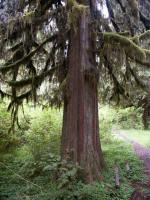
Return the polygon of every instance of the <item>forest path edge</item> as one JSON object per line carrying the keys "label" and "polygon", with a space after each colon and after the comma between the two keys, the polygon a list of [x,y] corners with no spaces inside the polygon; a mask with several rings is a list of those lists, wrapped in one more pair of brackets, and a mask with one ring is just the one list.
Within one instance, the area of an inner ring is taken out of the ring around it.
{"label": "forest path edge", "polygon": [[[133,140],[126,136],[123,132],[123,130],[120,130],[112,129],[112,133],[116,136],[121,138],[125,141],[131,144],[132,144],[133,148],[134,151],[139,159],[143,161],[143,168],[144,172],[147,176],[146,182],[144,183],[139,183],[135,181],[131,181],[132,184],[135,189],[141,188],[144,189],[148,189],[150,192],[150,148],[145,147],[137,142],[138,141]],[[149,195],[148,196],[149,198]]]}

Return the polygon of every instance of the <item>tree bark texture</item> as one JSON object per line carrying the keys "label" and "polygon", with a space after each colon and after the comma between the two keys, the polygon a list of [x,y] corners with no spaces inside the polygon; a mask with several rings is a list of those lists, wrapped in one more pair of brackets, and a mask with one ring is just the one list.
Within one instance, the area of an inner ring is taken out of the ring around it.
{"label": "tree bark texture", "polygon": [[91,184],[94,180],[101,181],[103,178],[101,171],[102,167],[105,167],[105,163],[103,157],[100,143],[99,132],[98,109],[98,93],[97,88],[98,70],[95,64],[95,57],[90,50],[91,50],[93,45],[92,38],[92,32],[90,28],[91,24],[91,13],[87,14],[83,14],[79,20],[78,28],[77,33],[71,32],[70,36],[69,59],[69,69],[67,77],[67,84],[68,86],[67,91],[66,98],[64,102],[64,109],[63,126],[61,146],[61,156],[65,159],[67,155],[67,149],[70,153],[70,157],[73,162],[77,162],[86,170],[87,174],[87,181]]}

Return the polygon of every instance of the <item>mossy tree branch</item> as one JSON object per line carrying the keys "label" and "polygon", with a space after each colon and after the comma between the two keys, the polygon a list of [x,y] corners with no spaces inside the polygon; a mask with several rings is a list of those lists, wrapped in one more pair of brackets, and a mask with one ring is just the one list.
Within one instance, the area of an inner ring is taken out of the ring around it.
{"label": "mossy tree branch", "polygon": [[16,88],[22,88],[26,86],[31,85],[34,81],[34,83],[39,85],[43,80],[45,77],[49,75],[54,73],[58,67],[54,67],[50,69],[41,73],[40,75],[34,76],[30,78],[24,80],[18,81],[7,81],[6,83],[10,84],[8,85]]}
{"label": "mossy tree branch", "polygon": [[124,49],[126,53],[131,59],[135,59],[137,57],[142,60],[143,60],[147,57],[146,56],[145,50],[136,45],[132,40],[128,38],[123,36],[116,33],[105,32],[103,33],[104,37],[104,43],[108,43],[115,46],[115,44],[119,44],[120,46],[120,47],[124,48]]}
{"label": "mossy tree branch", "polygon": [[114,83],[115,88],[115,92],[118,97],[118,101],[119,99],[119,94],[123,96],[123,97],[127,99],[128,97],[125,93],[125,89],[122,87],[114,74],[110,63],[106,56],[104,56],[104,63],[106,67],[108,70],[109,74],[112,78]]}
{"label": "mossy tree branch", "polygon": [[9,65],[4,66],[0,66],[0,72],[5,73],[6,73],[12,69],[21,65],[24,64],[28,63],[28,62],[41,48],[42,47],[48,42],[51,42],[55,40],[55,38],[56,40],[58,35],[56,32],[56,34],[51,36],[48,38],[34,50],[32,51],[27,55],[17,61],[16,62]]}

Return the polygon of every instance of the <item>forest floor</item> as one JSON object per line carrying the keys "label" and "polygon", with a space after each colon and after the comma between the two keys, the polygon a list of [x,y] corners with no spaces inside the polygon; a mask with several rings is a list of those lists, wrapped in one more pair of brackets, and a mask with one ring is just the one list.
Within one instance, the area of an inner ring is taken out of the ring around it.
{"label": "forest floor", "polygon": [[[133,181],[131,181],[132,184],[136,190],[140,190],[143,189],[141,190],[148,189],[146,190],[150,191],[150,148],[148,148],[140,144],[136,141],[131,139],[127,136],[125,135],[127,134],[124,134],[123,130],[116,131],[116,129],[115,132],[117,132],[117,136],[119,133],[119,135],[121,138],[129,143],[131,143],[136,154],[139,158],[139,159],[143,161],[143,168],[144,172],[147,176],[147,179],[145,183],[141,183]],[[147,198],[145,199],[150,199],[150,193]],[[114,132],[114,130],[112,131]]]}

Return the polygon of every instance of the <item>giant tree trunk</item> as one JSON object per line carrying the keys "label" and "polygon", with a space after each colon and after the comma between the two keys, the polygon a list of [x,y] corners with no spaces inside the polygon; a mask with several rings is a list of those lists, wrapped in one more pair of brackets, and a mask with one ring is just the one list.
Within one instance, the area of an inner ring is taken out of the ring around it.
{"label": "giant tree trunk", "polygon": [[99,134],[98,109],[98,95],[97,88],[98,70],[95,64],[95,57],[90,50],[92,49],[92,36],[90,28],[91,14],[90,16],[90,12],[88,15],[82,15],[79,21],[77,33],[72,32],[70,36],[69,59],[69,71],[67,77],[68,84],[67,93],[67,98],[64,103],[63,131],[62,135],[61,154],[62,158],[65,158],[67,154],[67,149],[70,153],[71,161],[77,162],[85,169],[88,175],[87,180],[90,184],[95,180],[99,181],[103,179],[101,168],[106,166],[103,157],[101,149]]}

